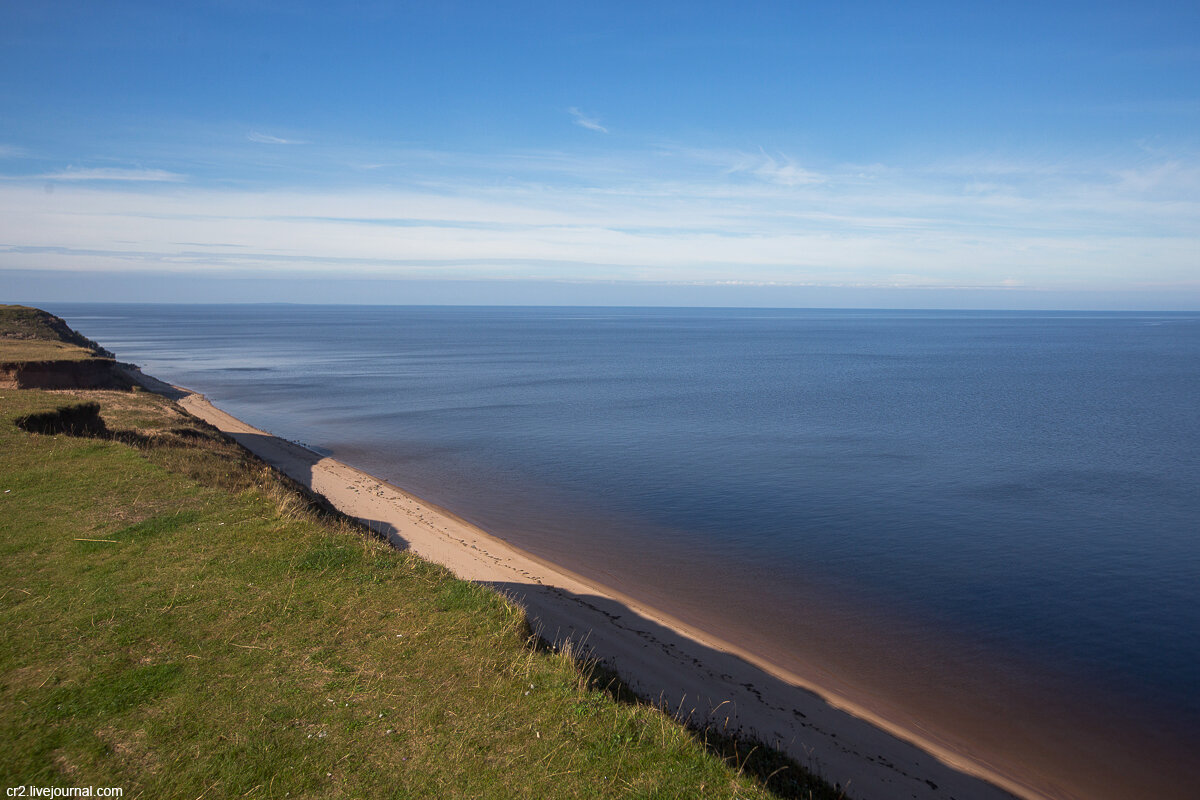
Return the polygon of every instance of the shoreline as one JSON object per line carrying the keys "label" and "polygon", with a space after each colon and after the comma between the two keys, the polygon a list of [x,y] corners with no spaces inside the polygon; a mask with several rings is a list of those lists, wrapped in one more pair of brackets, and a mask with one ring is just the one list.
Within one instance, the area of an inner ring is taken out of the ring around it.
{"label": "shoreline", "polygon": [[514,547],[444,509],[348,465],[248,425],[209,403],[204,396],[163,382],[132,369],[128,375],[146,389],[168,396],[190,413],[217,428],[264,461],[323,497],[344,513],[358,519],[394,544],[449,568],[458,577],[494,587],[524,607],[536,632],[555,644],[570,640],[614,670],[641,696],[658,700],[682,719],[712,720],[775,746],[857,798],[1049,798],[1025,778],[998,773],[989,766],[875,714],[755,655],[598,583]]}

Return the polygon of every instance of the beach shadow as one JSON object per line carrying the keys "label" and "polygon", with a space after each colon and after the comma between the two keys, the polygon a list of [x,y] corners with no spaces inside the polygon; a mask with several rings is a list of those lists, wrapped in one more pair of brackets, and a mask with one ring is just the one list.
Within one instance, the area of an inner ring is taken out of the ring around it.
{"label": "beach shadow", "polygon": [[400,535],[398,529],[390,523],[380,520],[374,520],[362,517],[352,518],[346,517],[365,527],[372,537],[385,541],[398,551],[405,551],[409,549],[409,542]]}
{"label": "beach shadow", "polygon": [[223,432],[210,425],[210,429],[219,435],[233,441],[249,452],[255,459],[265,462],[290,481],[289,488],[308,502],[311,510],[320,516],[349,523],[362,529],[373,538],[386,542],[397,550],[403,551],[409,549],[409,542],[399,535],[399,529],[387,521],[363,517],[353,517],[336,508],[326,497],[310,488],[314,483],[315,466],[326,457],[301,445],[270,435],[259,433]]}
{"label": "beach shadow", "polygon": [[701,744],[742,771],[757,777],[770,791],[782,797],[831,798],[856,796],[851,775],[870,797],[889,787],[883,796],[1012,800],[1012,795],[987,782],[951,768],[923,750],[831,704],[816,693],[778,678],[735,654],[710,647],[646,617],[621,602],[604,596],[577,594],[545,585],[496,582],[488,584],[525,608],[532,628],[545,647],[570,653],[595,687],[623,702],[651,705],[681,721]]}
{"label": "beach shadow", "polygon": [[139,386],[147,390],[163,396],[176,402],[191,394],[188,390],[181,389],[144,373],[134,364],[117,363],[114,368],[132,386]]}

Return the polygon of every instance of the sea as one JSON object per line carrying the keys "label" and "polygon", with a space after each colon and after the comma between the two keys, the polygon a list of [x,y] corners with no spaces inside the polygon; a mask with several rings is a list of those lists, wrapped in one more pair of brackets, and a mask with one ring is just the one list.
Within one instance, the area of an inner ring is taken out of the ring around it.
{"label": "sea", "polygon": [[1183,798],[1200,787],[1200,414],[1200,313],[1165,313],[254,305],[49,304],[43,306],[148,374],[195,390],[246,422],[349,463],[443,507],[518,546],[697,626],[864,707],[992,765],[1029,764],[1063,795],[1129,796],[1130,787]]}

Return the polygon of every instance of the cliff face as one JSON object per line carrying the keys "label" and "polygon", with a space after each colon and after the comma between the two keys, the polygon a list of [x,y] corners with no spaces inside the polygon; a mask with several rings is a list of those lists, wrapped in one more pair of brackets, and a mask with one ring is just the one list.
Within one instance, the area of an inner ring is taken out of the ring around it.
{"label": "cliff face", "polygon": [[78,361],[37,361],[10,363],[0,363],[0,388],[67,389],[130,389],[131,383],[115,360],[98,358]]}

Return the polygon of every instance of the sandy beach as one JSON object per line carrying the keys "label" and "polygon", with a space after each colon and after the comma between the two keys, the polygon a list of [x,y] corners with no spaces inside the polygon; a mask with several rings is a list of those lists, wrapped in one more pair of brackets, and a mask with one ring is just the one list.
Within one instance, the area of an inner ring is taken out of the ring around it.
{"label": "sandy beach", "polygon": [[188,412],[210,424],[277,469],[328,499],[337,509],[363,522],[396,545],[449,568],[457,577],[491,585],[525,607],[532,625],[550,643],[573,641],[617,671],[640,696],[657,699],[681,718],[712,721],[754,736],[789,753],[856,798],[967,798],[1050,797],[1019,777],[1005,775],[888,721],[708,634],[612,590],[513,547],[447,511],[350,466],[253,427],[220,410],[200,395],[134,371],[131,375],[146,388],[171,396]]}

